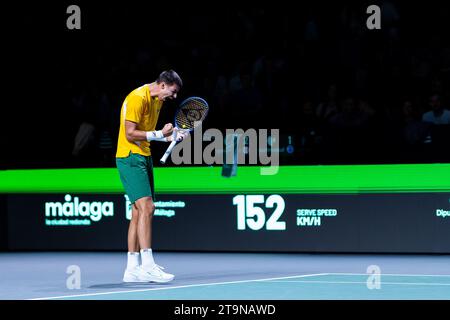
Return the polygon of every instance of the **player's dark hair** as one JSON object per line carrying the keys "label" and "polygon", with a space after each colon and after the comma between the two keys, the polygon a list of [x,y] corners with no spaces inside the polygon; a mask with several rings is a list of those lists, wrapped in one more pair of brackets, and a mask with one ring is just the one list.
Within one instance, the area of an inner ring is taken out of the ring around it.
{"label": "player's dark hair", "polygon": [[175,84],[180,88],[181,88],[183,84],[181,79],[179,75],[173,70],[169,70],[161,73],[157,79],[156,82],[158,84],[162,82],[166,83],[167,85],[171,85]]}

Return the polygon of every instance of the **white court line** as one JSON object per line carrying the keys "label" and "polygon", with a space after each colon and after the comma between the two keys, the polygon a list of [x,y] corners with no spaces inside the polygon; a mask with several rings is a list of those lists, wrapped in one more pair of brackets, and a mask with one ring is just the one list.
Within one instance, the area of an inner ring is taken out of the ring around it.
{"label": "white court line", "polygon": [[[366,281],[362,282],[350,281],[314,281],[316,280],[308,281],[279,281],[275,280],[269,282],[273,283],[312,283],[333,284],[362,284],[367,285]],[[450,286],[450,283],[416,283],[410,282],[412,283],[405,282],[401,283],[397,282],[390,282],[380,281],[381,286],[382,285],[412,285],[421,286],[419,285],[428,286]]]}
{"label": "white court line", "polygon": [[59,296],[38,298],[26,299],[29,300],[42,300],[53,299],[66,298],[83,297],[92,296],[113,294],[120,293],[129,293],[150,291],[165,290],[196,287],[205,286],[221,285],[251,282],[267,281],[283,279],[297,278],[310,277],[315,276],[328,275],[328,273],[319,273],[317,274],[311,274],[292,276],[261,279],[246,280],[226,282],[210,283],[179,286],[167,287],[155,288],[134,290],[120,291],[105,292],[97,293],[85,294],[73,295]]}
{"label": "white court line", "polygon": [[450,274],[443,275],[433,274],[392,274],[386,273],[380,272],[382,273],[327,273],[327,275],[360,275],[369,276],[373,275],[386,276],[391,276],[410,277],[450,277]]}

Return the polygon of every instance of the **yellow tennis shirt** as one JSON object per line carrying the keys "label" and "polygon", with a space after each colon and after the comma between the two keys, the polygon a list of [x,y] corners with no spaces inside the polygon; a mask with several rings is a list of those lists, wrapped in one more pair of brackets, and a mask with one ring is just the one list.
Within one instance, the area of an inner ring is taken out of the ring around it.
{"label": "yellow tennis shirt", "polygon": [[119,158],[123,158],[128,156],[130,152],[147,156],[151,156],[150,147],[150,143],[147,141],[129,142],[126,137],[125,122],[126,120],[134,122],[137,124],[136,129],[144,131],[154,131],[158,120],[160,110],[162,106],[163,102],[156,97],[151,97],[149,87],[147,84],[132,91],[126,98],[121,107],[120,125],[116,157]]}

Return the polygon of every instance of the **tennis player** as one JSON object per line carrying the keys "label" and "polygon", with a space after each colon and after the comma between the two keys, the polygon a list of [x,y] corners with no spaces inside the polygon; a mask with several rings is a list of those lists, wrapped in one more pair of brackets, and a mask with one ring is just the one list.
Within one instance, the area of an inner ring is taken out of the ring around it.
{"label": "tennis player", "polygon": [[152,220],[155,209],[154,203],[155,199],[152,162],[150,146],[151,141],[159,141],[170,142],[174,139],[181,140],[185,136],[179,136],[171,123],[165,124],[162,130],[155,130],[159,114],[164,101],[168,99],[175,99],[182,86],[182,80],[175,71],[169,70],[161,73],[155,82],[141,86],[133,91],[126,97],[121,109],[120,126],[116,156],[116,164],[120,174],[121,181],[132,205],[132,218],[129,225],[128,234],[128,252],[127,265],[123,278],[123,282],[168,282],[174,279],[174,275],[164,272],[162,267],[156,264],[152,252],[152,244],[151,240]]}

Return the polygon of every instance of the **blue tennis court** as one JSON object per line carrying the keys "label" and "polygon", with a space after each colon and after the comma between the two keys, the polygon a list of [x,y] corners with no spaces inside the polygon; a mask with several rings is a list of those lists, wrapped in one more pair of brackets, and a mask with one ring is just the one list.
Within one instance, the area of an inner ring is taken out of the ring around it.
{"label": "blue tennis court", "polygon": [[[176,276],[174,281],[164,284],[145,283],[127,284],[120,282],[126,261],[124,253],[92,252],[84,253],[73,252],[23,253],[4,253],[0,255],[0,270],[1,278],[0,299],[44,299],[109,300],[389,300],[393,299],[410,300],[450,300],[450,255],[402,255],[304,254],[232,253],[190,253],[182,252],[174,253],[160,252],[155,255],[160,264]],[[80,283],[79,288],[70,289],[67,283],[72,274],[67,272],[69,266],[78,266]]]}

